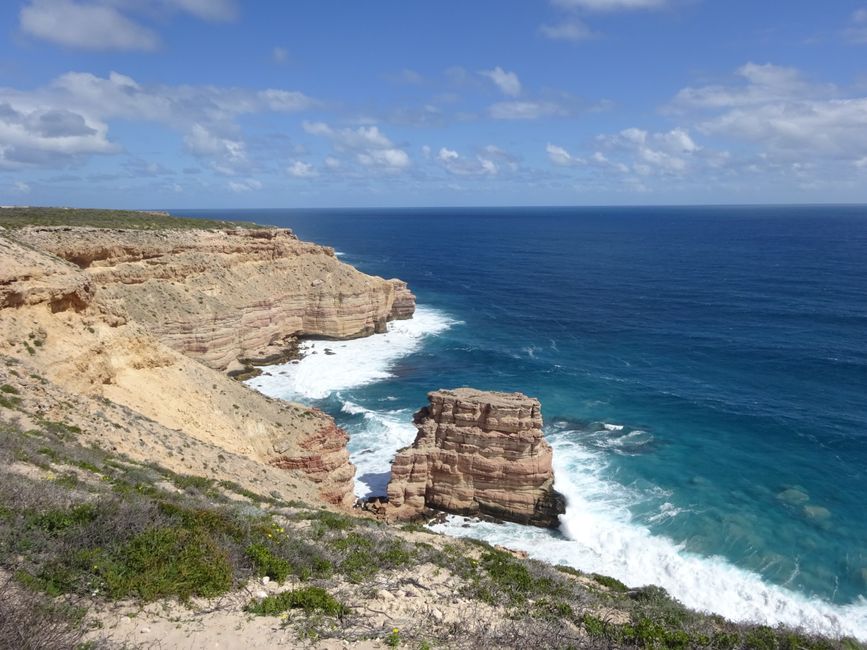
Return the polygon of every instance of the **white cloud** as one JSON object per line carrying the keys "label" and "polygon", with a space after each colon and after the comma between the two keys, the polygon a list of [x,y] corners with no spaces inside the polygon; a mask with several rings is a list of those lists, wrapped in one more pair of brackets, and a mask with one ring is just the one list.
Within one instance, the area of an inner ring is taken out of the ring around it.
{"label": "white cloud", "polygon": [[13,185],[14,189],[17,193],[24,194],[28,194],[31,190],[31,186],[27,183],[23,181],[15,181]]}
{"label": "white cloud", "polygon": [[479,74],[488,78],[499,88],[502,93],[510,97],[518,97],[521,93],[521,83],[516,73],[512,72],[507,72],[498,66],[493,69],[480,71]]}
{"label": "white cloud", "polygon": [[201,124],[195,124],[184,139],[184,143],[189,151],[197,156],[209,159],[213,168],[220,173],[227,175],[234,175],[247,170],[250,166],[245,143],[240,140],[216,135]]}
{"label": "white cloud", "polygon": [[305,122],[301,125],[308,134],[327,137],[341,147],[349,149],[374,147],[379,148],[392,148],[392,142],[381,132],[377,126],[361,126],[355,129],[350,128],[334,129],[324,122]]}
{"label": "white cloud", "polygon": [[582,165],[586,163],[581,157],[575,157],[564,148],[560,146],[549,143],[546,146],[546,152],[551,162],[559,166],[565,166]]}
{"label": "white cloud", "polygon": [[488,156],[478,155],[473,158],[465,158],[456,151],[442,146],[437,154],[436,159],[445,170],[453,175],[469,177],[495,176],[499,174],[500,168],[490,155],[499,156],[503,153],[497,148],[492,149],[486,148]]}
{"label": "white cloud", "polygon": [[159,38],[155,32],[129,17],[129,13],[182,12],[207,21],[231,21],[237,16],[237,6],[234,0],[161,0],[154,2],[138,0],[29,0],[19,12],[20,28],[25,34],[68,47],[92,50],[154,50],[159,44]]}
{"label": "white cloud", "polygon": [[226,173],[234,173],[246,167],[245,145],[236,120],[241,115],[268,111],[295,112],[314,106],[315,102],[301,93],[275,89],[256,91],[238,88],[207,86],[146,86],[125,75],[113,72],[106,78],[87,73],[69,72],[57,78],[47,86],[30,91],[0,88],[0,168],[34,165],[64,165],[84,155],[116,152],[120,148],[108,138],[109,122],[114,119],[163,124],[182,132],[187,149],[196,155],[211,158],[215,167]]}
{"label": "white cloud", "polygon": [[401,171],[411,166],[411,160],[407,152],[398,147],[375,125],[363,125],[356,128],[347,128],[336,129],[323,122],[305,122],[301,125],[307,133],[329,139],[337,151],[354,153],[356,161],[365,167],[384,169],[388,171]]}
{"label": "white cloud", "polygon": [[324,161],[326,168],[333,171],[339,169],[342,165],[340,160],[336,158],[331,156],[327,156]]}
{"label": "white cloud", "polygon": [[699,112],[697,129],[704,133],[741,139],[761,146],[764,152],[788,159],[813,160],[819,158],[856,160],[867,148],[867,96],[847,95],[834,85],[808,83],[797,69],[749,63],[737,71],[740,82],[727,85],[720,84],[686,88],[677,93],[671,108],[682,113]]}
{"label": "white cloud", "polygon": [[635,10],[644,9],[657,9],[665,7],[669,4],[669,0],[552,0],[552,3],[563,8],[570,9],[582,9],[601,12],[608,11]]}
{"label": "white cloud", "polygon": [[[679,128],[666,132],[651,133],[637,128],[628,128],[612,136],[605,135],[597,137],[597,142],[604,147],[621,154],[633,169],[642,176],[657,173],[681,174],[686,172],[693,156],[700,151],[688,132]],[[593,160],[604,163],[610,162],[598,151]]]}
{"label": "white cloud", "polygon": [[247,179],[245,180],[233,180],[228,182],[228,188],[235,193],[239,193],[252,191],[262,189],[263,185],[261,182],[255,179]]}
{"label": "white cloud", "polygon": [[156,48],[159,41],[155,33],[127,18],[111,5],[78,3],[71,0],[33,0],[21,9],[19,17],[22,31],[32,36],[69,47],[98,50],[151,50]]}
{"label": "white cloud", "polygon": [[395,148],[390,148],[386,149],[373,149],[363,152],[357,153],[357,160],[363,165],[370,167],[381,167],[389,170],[396,171],[402,170],[410,166],[411,162],[407,153],[401,149]]}
{"label": "white cloud", "polygon": [[545,117],[565,116],[569,114],[569,110],[559,103],[550,101],[531,101],[508,101],[495,103],[489,107],[489,114],[493,119],[512,120],[533,120]]}
{"label": "white cloud", "polygon": [[696,88],[688,87],[678,92],[673,103],[673,108],[730,108],[736,106],[747,106],[819,94],[832,95],[837,93],[833,86],[814,87],[805,81],[797,69],[767,64],[757,64],[750,62],[736,70],[736,75],[747,82],[743,85],[709,85]]}
{"label": "white cloud", "polygon": [[317,176],[318,174],[313,165],[302,161],[294,161],[287,169],[287,173],[293,177],[302,178],[311,178]]}
{"label": "white cloud", "polygon": [[582,21],[576,19],[572,19],[553,25],[542,25],[539,29],[540,33],[548,39],[575,42],[580,42],[595,39],[598,35],[594,32]]}

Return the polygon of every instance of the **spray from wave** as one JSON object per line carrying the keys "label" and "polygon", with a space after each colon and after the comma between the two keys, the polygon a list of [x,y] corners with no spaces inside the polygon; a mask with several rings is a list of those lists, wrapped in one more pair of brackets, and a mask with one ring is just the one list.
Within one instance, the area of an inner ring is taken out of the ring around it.
{"label": "spray from wave", "polygon": [[[658,584],[691,608],[717,613],[736,621],[756,621],[772,625],[783,624],[829,635],[848,635],[867,641],[867,600],[839,607],[763,581],[759,575],[740,569],[721,558],[693,555],[665,537],[655,535],[634,520],[629,507],[646,497],[605,477],[606,454],[639,454],[652,448],[654,436],[641,429],[631,430],[620,424],[598,423],[588,431],[571,430],[563,423],[555,423],[548,436],[554,450],[556,488],[567,497],[568,506],[558,533],[516,524],[494,524],[453,517],[431,529],[454,536],[469,536],[527,551],[533,557],[587,571],[611,575],[630,585]],[[266,374],[248,381],[251,386],[272,397],[307,401],[337,398],[350,437],[349,450],[357,470],[356,495],[363,496],[384,494],[390,475],[390,464],[396,450],[411,443],[415,435],[411,409],[370,408],[347,398],[341,393],[392,377],[391,370],[397,361],[421,348],[425,336],[439,334],[457,322],[443,313],[420,305],[413,320],[390,322],[388,333],[345,342],[311,341],[304,344],[305,357],[296,363],[265,368]],[[675,518],[680,512],[665,501],[651,518]]]}
{"label": "spray from wave", "polygon": [[[510,524],[494,524],[468,520],[462,517],[449,517],[446,523],[431,525],[433,530],[455,536],[468,536],[527,551],[532,557],[556,564],[565,564],[584,571],[609,575],[635,586],[653,584],[666,588],[670,594],[691,608],[719,614],[735,621],[751,621],[774,625],[781,624],[833,636],[853,636],[862,640],[867,639],[867,602],[863,599],[848,605],[836,606],[763,581],[759,575],[736,567],[723,558],[692,555],[667,538],[650,534],[649,530],[633,521],[629,506],[642,496],[604,477],[605,461],[602,453],[590,449],[578,441],[577,432],[563,431],[549,436],[554,451],[555,488],[567,498],[567,511],[561,518],[560,533]],[[668,504],[662,504],[659,516],[672,517],[677,515]]]}
{"label": "spray from wave", "polygon": [[412,319],[390,322],[386,333],[347,341],[304,341],[300,347],[303,355],[299,362],[263,367],[263,374],[248,381],[248,385],[269,396],[290,400],[321,400],[336,392],[355,388],[392,377],[391,369],[398,360],[418,350],[425,336],[436,335],[457,322],[439,310],[419,305]]}

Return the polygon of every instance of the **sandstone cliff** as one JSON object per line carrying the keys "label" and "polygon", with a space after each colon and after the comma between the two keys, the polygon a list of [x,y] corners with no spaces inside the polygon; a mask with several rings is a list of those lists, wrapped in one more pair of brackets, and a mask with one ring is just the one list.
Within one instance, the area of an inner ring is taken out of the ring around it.
{"label": "sandstone cliff", "polygon": [[429,405],[414,415],[418,433],[413,445],[398,452],[392,466],[392,478],[388,488],[389,509],[397,518],[408,518],[419,514],[427,507],[465,515],[483,514],[514,522],[550,527],[559,525],[558,516],[565,511],[563,497],[553,490],[552,450],[542,435],[542,418],[539,401],[519,393],[495,393],[466,388],[429,393]]}
{"label": "sandstone cliff", "polygon": [[269,357],[284,348],[292,337],[305,335],[341,339],[359,337],[384,331],[388,320],[413,316],[415,299],[402,281],[366,275],[336,259],[333,249],[298,240],[288,229],[172,230],[143,231],[88,228],[32,227],[15,231],[17,241],[69,261],[82,269],[82,277],[99,288],[101,302],[127,314],[129,318],[147,327],[161,342],[218,370],[236,367],[238,359]]}
{"label": "sandstone cliff", "polygon": [[[77,404],[76,413],[68,414],[101,443],[139,460],[154,460],[174,470],[223,478],[233,467],[240,483],[268,480],[284,496],[347,505],[353,502],[354,468],[349,461],[345,435],[325,413],[265,397],[228,378],[223,371],[241,356],[268,355],[298,334],[341,338],[363,336],[383,329],[388,319],[410,317],[415,301],[404,283],[365,275],[336,259],[331,249],[296,240],[289,230],[123,230],[53,227],[0,231],[0,352],[28,374],[44,376],[57,396],[53,402],[35,399],[35,412],[48,412],[52,403]],[[125,416],[105,426],[103,414],[117,406]],[[38,384],[24,388],[40,393]]]}

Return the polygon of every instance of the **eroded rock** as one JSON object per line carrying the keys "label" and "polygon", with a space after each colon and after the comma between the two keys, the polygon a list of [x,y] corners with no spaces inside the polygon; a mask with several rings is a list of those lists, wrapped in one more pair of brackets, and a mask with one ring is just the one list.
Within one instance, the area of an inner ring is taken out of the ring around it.
{"label": "eroded rock", "polygon": [[430,404],[416,413],[414,421],[419,433],[412,445],[398,452],[394,460],[388,494],[391,511],[397,518],[411,518],[430,508],[466,515],[487,515],[504,520],[547,527],[559,526],[558,515],[565,511],[564,498],[553,489],[552,449],[543,438],[541,409],[539,401],[519,393],[496,393],[467,388],[434,391],[428,395]]}

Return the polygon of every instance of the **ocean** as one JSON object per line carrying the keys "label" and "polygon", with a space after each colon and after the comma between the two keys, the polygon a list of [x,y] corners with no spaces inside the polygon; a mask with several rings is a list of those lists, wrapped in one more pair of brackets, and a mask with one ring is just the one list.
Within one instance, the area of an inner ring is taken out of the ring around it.
{"label": "ocean", "polygon": [[389,334],[348,342],[308,341],[305,360],[248,382],[269,395],[311,403],[332,414],[349,433],[359,496],[384,493],[393,451],[413,441],[412,413],[424,404],[429,390],[462,386],[521,392],[541,399],[546,434],[554,449],[556,486],[569,500],[559,532],[451,518],[434,529],[524,549],[534,557],[613,576],[632,586],[657,583],[687,605],[738,620],[801,626],[816,632],[867,636],[867,206],[781,206],[769,207],[550,208],[179,211],[175,214],[240,219],[291,227],[301,238],[332,246],[345,261],[366,272],[406,280],[419,299],[416,318],[391,324]]}

